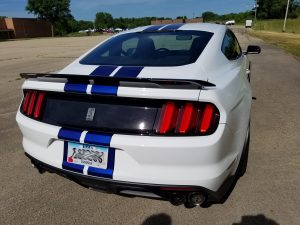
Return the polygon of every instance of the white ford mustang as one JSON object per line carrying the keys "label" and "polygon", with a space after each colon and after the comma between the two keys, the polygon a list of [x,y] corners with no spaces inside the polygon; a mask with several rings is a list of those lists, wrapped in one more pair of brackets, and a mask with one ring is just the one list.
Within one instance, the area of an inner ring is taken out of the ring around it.
{"label": "white ford mustang", "polygon": [[222,25],[204,24],[172,24],[141,27],[115,35],[97,46],[56,74],[20,74],[26,79],[22,87],[24,96],[16,119],[23,135],[23,146],[32,163],[40,172],[49,171],[65,176],[86,187],[127,196],[138,196],[168,200],[175,205],[185,204],[186,207],[222,202],[237,179],[245,173],[248,155],[250,114],[252,98],[250,83],[250,63],[246,55],[250,53],[260,53],[259,46],[249,46],[247,52],[243,53],[233,32]]}

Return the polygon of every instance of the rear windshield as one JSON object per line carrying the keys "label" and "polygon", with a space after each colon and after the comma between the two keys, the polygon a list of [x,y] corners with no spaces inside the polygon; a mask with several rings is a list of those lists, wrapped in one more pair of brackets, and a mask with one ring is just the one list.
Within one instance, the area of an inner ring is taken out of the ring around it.
{"label": "rear windshield", "polygon": [[200,31],[175,31],[171,32],[157,32],[149,33],[147,32],[123,34],[115,37],[107,41],[103,44],[99,46],[80,61],[81,64],[92,65],[106,65],[129,66],[179,66],[194,63],[198,58],[213,35],[213,33]]}

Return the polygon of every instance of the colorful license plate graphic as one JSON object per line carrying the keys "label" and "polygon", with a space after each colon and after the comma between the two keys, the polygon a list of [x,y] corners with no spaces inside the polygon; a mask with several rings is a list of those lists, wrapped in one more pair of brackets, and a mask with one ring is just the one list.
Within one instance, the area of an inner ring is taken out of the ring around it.
{"label": "colorful license plate graphic", "polygon": [[67,162],[69,163],[86,166],[104,169],[107,169],[108,159],[108,148],[93,145],[77,143],[72,142],[68,142],[67,155]]}

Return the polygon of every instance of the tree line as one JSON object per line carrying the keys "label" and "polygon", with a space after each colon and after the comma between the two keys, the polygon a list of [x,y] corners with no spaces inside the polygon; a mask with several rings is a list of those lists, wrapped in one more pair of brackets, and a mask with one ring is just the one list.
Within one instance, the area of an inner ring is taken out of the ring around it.
{"label": "tree line", "polygon": [[[100,12],[96,13],[94,21],[87,21],[81,20],[77,21],[72,15],[70,9],[70,0],[54,0],[50,1],[38,0],[28,0],[27,3],[26,10],[41,19],[49,21],[52,25],[53,32],[57,35],[64,35],[73,32],[77,32],[80,30],[94,29],[94,28],[98,29],[119,28],[124,29],[147,25],[151,24],[151,20],[171,19],[162,17],[159,18],[155,17],[129,18],[114,18],[111,14],[104,12]],[[283,18],[285,14],[287,0],[257,0],[259,6],[257,13],[258,18],[265,19],[270,19]],[[205,22],[223,22],[227,20],[236,20],[236,22],[241,22],[254,17],[254,10],[248,12],[225,14],[227,15],[219,15],[213,12],[204,12],[202,16]],[[297,18],[300,14],[300,0],[290,0],[289,18]],[[186,18],[186,16],[180,16],[176,18]]]}
{"label": "tree line", "polygon": [[104,12],[100,12],[96,13],[94,21],[89,21],[81,20],[77,21],[72,15],[70,9],[70,0],[54,0],[50,1],[38,0],[28,0],[27,3],[26,10],[30,13],[32,13],[41,19],[48,20],[52,25],[54,35],[64,35],[68,33],[81,31],[79,30],[96,29],[120,28],[122,29],[133,28],[139,26],[150,25],[152,20],[169,19],[171,18],[158,17],[160,18],[154,17],[130,18],[113,18],[111,14]]}
{"label": "tree line", "polygon": [[207,11],[209,12],[204,12],[202,15],[204,22],[215,22],[222,23],[229,20],[234,20],[238,23],[241,23],[248,19],[252,19],[254,17],[254,13],[253,11],[249,11],[240,13],[232,13],[223,15],[219,15],[213,12]]}
{"label": "tree line", "polygon": [[152,17],[132,18],[124,18],[122,17],[118,18],[114,18],[111,14],[104,12],[100,12],[96,13],[94,24],[95,28],[97,28],[106,29],[114,27],[115,28],[119,28],[123,29],[132,28],[140,26],[150,25],[152,20],[157,20],[170,19],[172,18],[158,17]]}
{"label": "tree line", "polygon": [[[284,18],[286,10],[287,4],[287,0],[257,0],[257,19],[279,19]],[[243,22],[247,19],[251,19],[254,18],[254,14],[255,8],[251,9],[253,10],[239,13],[232,13],[223,15],[219,15],[213,12],[208,11],[203,13],[202,16],[205,22],[223,22],[229,20],[234,20],[238,23]],[[298,18],[300,15],[300,0],[290,0],[289,11],[288,18]]]}
{"label": "tree line", "polygon": [[[263,19],[277,19],[284,18],[286,10],[287,2],[287,0],[258,0],[257,17]],[[300,15],[300,0],[290,0],[289,12],[288,16],[290,17],[288,18],[298,18]]]}

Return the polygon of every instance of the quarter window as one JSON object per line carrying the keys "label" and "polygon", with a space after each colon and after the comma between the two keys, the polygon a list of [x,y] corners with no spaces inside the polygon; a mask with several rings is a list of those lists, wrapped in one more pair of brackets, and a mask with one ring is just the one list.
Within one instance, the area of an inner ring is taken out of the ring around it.
{"label": "quarter window", "polygon": [[226,57],[230,60],[235,60],[239,58],[242,54],[242,52],[239,44],[236,37],[235,36],[232,31],[228,30],[225,35],[224,38],[222,46],[222,51]]}

